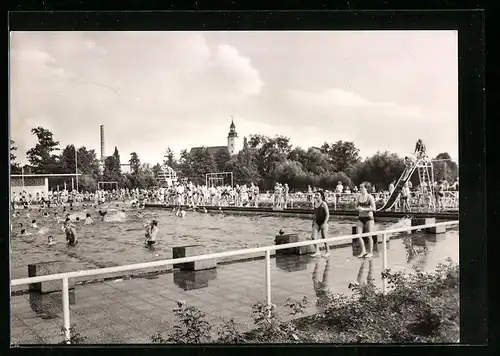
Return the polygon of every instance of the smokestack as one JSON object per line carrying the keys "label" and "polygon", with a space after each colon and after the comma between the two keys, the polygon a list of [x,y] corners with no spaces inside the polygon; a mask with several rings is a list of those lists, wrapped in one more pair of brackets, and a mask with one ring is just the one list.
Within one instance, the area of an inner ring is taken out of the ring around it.
{"label": "smokestack", "polygon": [[105,156],[105,149],[104,132],[104,125],[100,125],[100,136],[101,154],[101,160],[104,160]]}

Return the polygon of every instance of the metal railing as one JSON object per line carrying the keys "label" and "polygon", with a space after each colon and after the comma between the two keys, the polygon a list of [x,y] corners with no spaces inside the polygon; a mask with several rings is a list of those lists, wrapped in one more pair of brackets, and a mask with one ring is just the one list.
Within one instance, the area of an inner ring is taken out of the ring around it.
{"label": "metal railing", "polygon": [[[303,241],[299,242],[245,249],[179,258],[135,264],[113,267],[62,273],[33,277],[17,279],[11,281],[11,285],[15,286],[59,280],[62,280],[63,322],[66,342],[69,343],[70,337],[70,316],[69,293],[69,285],[68,280],[72,278],[92,276],[137,270],[155,267],[164,267],[169,265],[228,257],[260,253],[265,253],[265,274],[266,304],[271,305],[271,265],[270,260],[272,251],[341,241],[373,236],[378,236],[382,235],[383,255],[383,270],[387,270],[387,238],[389,234],[394,234],[437,227],[446,227],[459,225],[459,221],[444,222],[371,232],[367,233],[346,235],[324,239]],[[387,281],[383,278],[383,292],[386,293],[387,287]]]}

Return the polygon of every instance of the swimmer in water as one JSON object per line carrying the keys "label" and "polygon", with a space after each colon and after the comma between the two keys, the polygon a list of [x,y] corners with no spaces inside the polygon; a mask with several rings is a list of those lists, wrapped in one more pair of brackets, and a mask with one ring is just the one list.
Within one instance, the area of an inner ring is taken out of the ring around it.
{"label": "swimmer in water", "polygon": [[31,228],[32,227],[34,229],[38,229],[38,227],[36,221],[37,220],[32,220]]}
{"label": "swimmer in water", "polygon": [[108,212],[99,210],[99,212],[98,212],[101,217],[102,221],[106,221],[105,220],[107,213]]}
{"label": "swimmer in water", "polygon": [[146,231],[145,235],[146,239],[145,243],[148,245],[152,245],[156,244],[156,237],[159,230],[158,226],[158,222],[156,220],[152,220],[151,223],[146,226]]}
{"label": "swimmer in water", "polygon": [[188,214],[183,210],[181,210],[180,213],[180,217],[183,218]]}
{"label": "swimmer in water", "polygon": [[50,246],[56,244],[56,240],[55,242],[53,236],[48,236],[48,245]]}
{"label": "swimmer in water", "polygon": [[69,219],[66,219],[64,226],[64,230],[66,235],[66,240],[68,244],[69,245],[73,245],[73,246],[78,242],[77,240],[77,236],[75,228],[76,227],[72,224],[71,223]]}
{"label": "swimmer in water", "polygon": [[84,223],[85,225],[94,224],[94,220],[92,218],[90,213],[86,213],[86,218]]}
{"label": "swimmer in water", "polygon": [[206,213],[208,212],[206,208],[204,206],[203,212]]}

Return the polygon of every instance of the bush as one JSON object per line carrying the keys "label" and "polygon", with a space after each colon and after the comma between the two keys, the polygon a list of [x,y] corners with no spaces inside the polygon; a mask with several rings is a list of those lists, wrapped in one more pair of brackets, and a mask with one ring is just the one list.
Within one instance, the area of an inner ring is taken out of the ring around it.
{"label": "bush", "polygon": [[356,330],[355,335],[350,336],[353,342],[388,343],[455,342],[459,336],[459,267],[448,260],[448,264],[440,264],[434,273],[426,273],[416,269],[414,273],[394,272],[386,271],[382,274],[387,280],[389,292],[385,295],[375,288],[374,284],[369,284],[361,286],[354,284],[349,287],[355,293],[349,298],[342,296],[334,296],[325,313],[325,318],[332,331],[343,333]]}

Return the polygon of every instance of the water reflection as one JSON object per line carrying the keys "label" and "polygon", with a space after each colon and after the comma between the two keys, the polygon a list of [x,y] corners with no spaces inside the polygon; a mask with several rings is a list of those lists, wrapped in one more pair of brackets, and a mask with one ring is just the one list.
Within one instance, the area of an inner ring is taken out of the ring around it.
{"label": "water reflection", "polygon": [[315,259],[308,255],[284,255],[276,254],[275,261],[276,259],[276,267],[284,271],[289,272],[302,271],[307,269],[307,265]]}
{"label": "water reflection", "polygon": [[314,268],[312,277],[313,281],[313,285],[317,299],[317,305],[318,309],[323,310],[329,303],[332,292],[329,283],[330,262],[330,258],[326,259],[325,267],[322,274],[320,272],[320,264],[322,259],[317,259],[317,261]]}
{"label": "water reflection", "polygon": [[429,252],[428,242],[427,240],[432,237],[432,235],[418,234],[410,234],[412,235],[402,236],[402,242],[404,247],[406,251],[406,263],[412,263],[418,268],[422,270],[424,269],[428,262]]}
{"label": "water reflection", "polygon": [[[29,303],[30,307],[37,315],[43,319],[54,319],[58,318],[58,314],[62,313],[62,293],[58,292],[57,293],[43,294],[38,292],[32,291],[29,294]],[[69,305],[76,305],[76,299],[75,290],[71,289],[69,292]]]}
{"label": "water reflection", "polygon": [[[364,258],[366,259],[362,259],[361,265],[357,276],[357,281],[359,285],[372,284],[374,284],[373,271],[373,258]],[[364,275],[364,274],[367,262],[368,262],[368,272],[365,280]]]}
{"label": "water reflection", "polygon": [[205,288],[209,286],[209,281],[217,279],[217,268],[212,269],[196,271],[178,270],[174,270],[173,275],[173,279],[175,284],[179,287],[186,291],[198,289]]}

